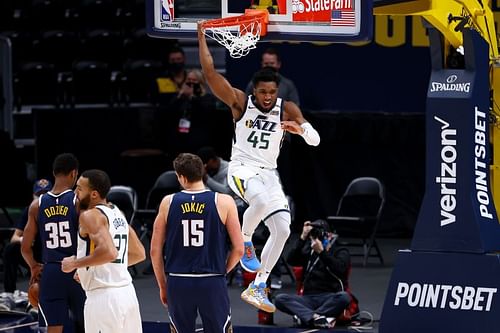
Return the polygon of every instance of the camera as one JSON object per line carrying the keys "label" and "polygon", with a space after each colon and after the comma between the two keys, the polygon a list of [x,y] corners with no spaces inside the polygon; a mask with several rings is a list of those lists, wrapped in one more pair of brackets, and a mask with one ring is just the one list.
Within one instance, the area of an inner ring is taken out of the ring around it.
{"label": "camera", "polygon": [[194,85],[193,83],[193,94],[196,96],[201,96],[202,91],[201,90],[201,85],[199,83],[195,83]]}
{"label": "camera", "polygon": [[196,96],[201,96],[202,90],[201,92],[201,87],[200,83],[187,82],[186,85],[187,85],[192,88],[193,88],[193,94]]}
{"label": "camera", "polygon": [[326,236],[329,229],[327,222],[322,220],[315,220],[317,221],[310,222],[309,225],[313,227],[310,231],[309,235],[314,239],[316,239],[323,240]]}

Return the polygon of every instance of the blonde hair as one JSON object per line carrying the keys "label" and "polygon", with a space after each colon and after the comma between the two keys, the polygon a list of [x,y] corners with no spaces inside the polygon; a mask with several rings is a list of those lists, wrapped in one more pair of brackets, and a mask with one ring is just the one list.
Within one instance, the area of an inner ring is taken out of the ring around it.
{"label": "blonde hair", "polygon": [[192,73],[194,74],[200,83],[201,91],[202,93],[200,94],[204,95],[207,93],[206,82],[205,78],[201,70],[197,69],[190,69],[189,71],[188,69],[186,76]]}

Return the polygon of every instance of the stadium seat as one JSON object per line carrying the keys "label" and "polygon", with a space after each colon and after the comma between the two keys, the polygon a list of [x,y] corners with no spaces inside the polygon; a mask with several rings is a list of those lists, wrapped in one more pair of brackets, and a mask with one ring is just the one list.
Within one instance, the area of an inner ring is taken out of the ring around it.
{"label": "stadium seat", "polygon": [[170,170],[162,173],[156,180],[154,184],[148,193],[146,201],[145,209],[139,209],[137,212],[138,218],[141,217],[143,221],[142,234],[141,232],[140,239],[142,240],[146,237],[148,237],[152,231],[152,223],[157,213],[160,204],[164,196],[177,192],[181,190],[175,171]]}
{"label": "stadium seat", "polygon": [[87,29],[113,29],[117,28],[117,6],[113,2],[113,0],[82,0],[78,8],[78,24],[81,31],[85,31]]}
{"label": "stadium seat", "polygon": [[61,86],[58,82],[58,75],[54,65],[50,63],[40,62],[29,62],[22,65],[15,78],[15,103],[18,110],[20,110],[22,106],[31,105],[47,105],[58,106],[61,98]]}
{"label": "stadium seat", "polygon": [[[359,246],[363,248],[362,254],[355,253],[351,253],[351,256],[363,256],[363,265],[366,266],[369,257],[378,257],[382,265],[384,261],[376,240],[376,236],[380,221],[381,214],[385,201],[385,193],[383,184],[377,178],[369,177],[359,177],[351,181],[347,187],[339,202],[336,215],[334,216],[328,216],[327,220],[335,231],[338,232],[342,239],[353,238],[355,241],[340,241],[341,245],[346,246]],[[371,253],[373,248],[375,251],[374,255]]]}
{"label": "stadium seat", "polygon": [[0,3],[0,31],[10,30],[14,29],[15,30],[21,28],[20,12],[21,12],[14,0],[2,0]]}
{"label": "stadium seat", "polygon": [[118,21],[119,19],[119,24],[123,32],[126,33],[132,31],[138,27],[142,27],[146,26],[144,11],[145,11],[145,5],[144,0],[125,0],[120,3],[121,8],[118,9],[117,16]]}
{"label": "stadium seat", "polygon": [[[116,205],[124,214],[130,226],[135,230],[134,219],[136,213],[137,207],[137,194],[135,190],[129,186],[119,185],[115,185],[110,188],[106,200]],[[130,267],[134,276],[137,275],[137,269],[135,264],[134,266]]]}
{"label": "stadium seat", "polygon": [[113,98],[114,94],[112,90],[111,77],[111,72],[107,63],[96,61],[91,61],[83,60],[81,61],[77,61],[73,66],[72,74],[70,79],[70,99],[73,106],[76,104],[107,104],[111,106],[113,103]]}
{"label": "stadium seat", "polygon": [[157,94],[156,78],[163,68],[162,63],[156,60],[142,59],[140,60],[135,60],[129,61],[124,65],[122,78],[120,82],[122,99],[127,105],[130,103],[155,103]]}
{"label": "stadium seat", "polygon": [[23,11],[23,21],[37,27],[37,30],[62,29],[66,28],[70,22],[67,11],[69,10],[65,0],[33,0],[30,6]]}
{"label": "stadium seat", "polygon": [[107,196],[107,201],[112,203],[116,205],[124,214],[129,224],[133,225],[135,215],[138,207],[137,198],[137,194],[135,190],[129,186],[119,185],[115,185],[111,187]]}
{"label": "stadium seat", "polygon": [[81,55],[83,59],[97,61],[106,62],[112,70],[120,70],[123,59],[123,40],[119,32],[106,29],[95,29],[87,32],[84,39],[84,46]]}
{"label": "stadium seat", "polygon": [[33,38],[31,33],[22,31],[13,30],[1,31],[0,35],[9,39],[12,45],[13,72],[15,72],[20,69],[20,67],[23,63],[31,61],[35,61],[33,49]]}
{"label": "stadium seat", "polygon": [[74,32],[66,30],[49,30],[41,32],[40,37],[35,40],[33,50],[34,56],[42,61],[54,63],[55,66],[58,71],[71,71],[71,66],[75,58],[80,54],[81,48],[81,42],[79,36]]}
{"label": "stadium seat", "polygon": [[177,44],[177,40],[162,39],[152,38],[147,35],[145,28],[139,28],[132,32],[124,41],[124,54],[127,59],[152,59],[166,62],[168,59],[168,53],[173,46]]}

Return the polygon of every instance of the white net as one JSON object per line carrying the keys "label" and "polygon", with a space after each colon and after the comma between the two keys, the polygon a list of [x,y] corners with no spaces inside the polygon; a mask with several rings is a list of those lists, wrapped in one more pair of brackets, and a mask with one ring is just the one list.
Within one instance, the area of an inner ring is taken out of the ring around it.
{"label": "white net", "polygon": [[251,49],[256,48],[256,43],[259,41],[261,33],[261,22],[258,20],[247,22],[237,22],[231,25],[220,27],[206,27],[203,32],[207,36],[215,40],[229,51],[230,56],[234,58],[240,58],[247,55]]}

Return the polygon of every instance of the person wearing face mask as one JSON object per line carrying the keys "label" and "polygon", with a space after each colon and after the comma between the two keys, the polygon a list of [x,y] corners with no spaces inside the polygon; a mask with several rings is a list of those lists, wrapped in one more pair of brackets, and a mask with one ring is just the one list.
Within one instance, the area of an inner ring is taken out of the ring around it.
{"label": "person wearing face mask", "polygon": [[160,104],[166,105],[181,89],[183,84],[186,80],[187,76],[187,73],[185,69],[185,54],[183,49],[179,47],[174,47],[170,52],[168,56],[168,65],[167,72],[162,75],[156,79],[157,84],[158,88],[159,97]]}
{"label": "person wearing face mask", "polygon": [[211,124],[216,107],[216,99],[212,94],[208,93],[204,77],[201,71],[197,69],[192,69],[187,72],[186,79],[180,88],[176,96],[171,100],[166,109],[165,113],[169,114],[170,118],[169,138],[167,142],[175,142],[175,145],[170,145],[170,150],[171,156],[176,156],[182,152],[187,152],[194,153],[203,146],[207,145],[212,145],[213,137],[213,132]]}

